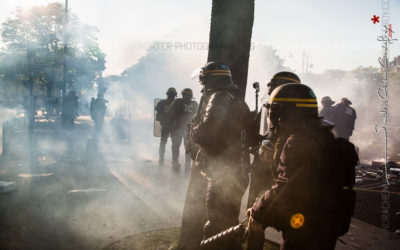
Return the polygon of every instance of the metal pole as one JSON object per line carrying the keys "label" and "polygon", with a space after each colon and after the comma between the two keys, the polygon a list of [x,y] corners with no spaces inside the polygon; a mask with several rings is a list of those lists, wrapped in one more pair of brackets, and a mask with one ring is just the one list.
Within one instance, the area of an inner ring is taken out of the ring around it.
{"label": "metal pole", "polygon": [[255,109],[257,113],[258,111],[258,99],[259,95],[260,87],[258,82],[254,82],[253,85],[254,90],[255,88]]}

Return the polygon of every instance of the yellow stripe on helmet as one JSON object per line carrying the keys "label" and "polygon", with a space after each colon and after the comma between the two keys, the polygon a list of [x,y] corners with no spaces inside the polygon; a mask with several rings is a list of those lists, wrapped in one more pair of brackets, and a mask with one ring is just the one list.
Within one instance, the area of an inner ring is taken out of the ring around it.
{"label": "yellow stripe on helmet", "polygon": [[296,103],[296,107],[301,107],[314,108],[318,108],[318,104],[308,104],[300,103]]}
{"label": "yellow stripe on helmet", "polygon": [[269,101],[272,102],[310,102],[317,103],[317,99],[310,99],[294,98],[275,98]]}
{"label": "yellow stripe on helmet", "polygon": [[275,79],[281,79],[293,81],[293,82],[301,84],[299,83],[302,83],[298,80],[287,77],[283,77],[277,76],[276,77],[272,77],[274,78],[270,81],[273,81]]}
{"label": "yellow stripe on helmet", "polygon": [[209,70],[201,72],[204,74],[211,73],[219,73],[217,72],[222,73],[231,73],[230,70]]}
{"label": "yellow stripe on helmet", "polygon": [[231,74],[229,73],[213,73],[209,75],[213,76],[231,76]]}

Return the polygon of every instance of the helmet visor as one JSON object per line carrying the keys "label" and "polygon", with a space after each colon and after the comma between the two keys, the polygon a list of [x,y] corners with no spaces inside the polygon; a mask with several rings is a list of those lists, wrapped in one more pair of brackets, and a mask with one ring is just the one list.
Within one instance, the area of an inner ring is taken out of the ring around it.
{"label": "helmet visor", "polygon": [[264,104],[268,103],[270,95],[268,93],[268,88],[265,92],[264,90],[264,93],[262,97],[261,98],[261,103],[266,103]]}
{"label": "helmet visor", "polygon": [[261,111],[260,128],[259,134],[262,136],[263,136],[267,135],[271,127],[271,123],[269,117],[269,104],[264,104]]}
{"label": "helmet visor", "polygon": [[196,69],[192,72],[191,77],[192,80],[199,79],[200,76],[202,72],[203,67],[200,67]]}

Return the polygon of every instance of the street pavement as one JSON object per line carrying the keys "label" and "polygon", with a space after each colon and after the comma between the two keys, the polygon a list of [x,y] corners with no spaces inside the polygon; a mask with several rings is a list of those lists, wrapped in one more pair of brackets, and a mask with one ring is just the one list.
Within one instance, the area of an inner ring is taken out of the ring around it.
{"label": "street pavement", "polygon": [[[188,181],[187,174],[182,170],[178,173],[173,172],[170,165],[162,166],[158,166],[155,161],[145,161],[139,162],[125,157],[125,161],[121,158],[110,169],[111,173],[148,206],[152,208],[156,214],[163,218],[163,223],[160,224],[160,228],[180,226],[183,204]],[[375,249],[396,250],[400,244],[400,238],[394,234],[359,220],[353,218],[349,233],[342,237],[338,240],[336,250],[365,249]],[[281,243],[281,233],[269,227],[265,232],[266,239],[276,243]],[[244,218],[244,206],[239,217]],[[246,200],[247,192],[243,200]]]}
{"label": "street pavement", "polygon": [[[81,119],[73,134],[62,135],[49,133],[46,123],[41,130],[36,131],[38,138],[35,159],[35,172],[33,174],[32,157],[21,149],[9,158],[1,159],[0,180],[16,182],[17,190],[0,196],[0,235],[1,249],[99,249],[124,238],[138,233],[180,226],[189,175],[183,168],[177,173],[173,171],[167,156],[165,166],[158,166],[156,158],[139,156],[136,152],[132,152],[132,146],[139,144],[133,139],[131,144],[119,144],[109,140],[100,140],[99,156],[91,161],[86,160],[86,143],[91,136],[89,120]],[[339,241],[336,249],[397,249],[400,244],[399,239],[396,235],[358,220],[353,220],[350,232]],[[280,233],[269,228],[266,232],[267,239],[280,243]],[[246,207],[242,207],[240,218],[243,218]],[[157,145],[153,145],[154,153],[149,155],[156,155]],[[37,176],[38,172],[47,176]],[[74,141],[70,142],[73,135]],[[44,146],[42,141],[46,141]],[[24,144],[21,140],[20,145]]]}

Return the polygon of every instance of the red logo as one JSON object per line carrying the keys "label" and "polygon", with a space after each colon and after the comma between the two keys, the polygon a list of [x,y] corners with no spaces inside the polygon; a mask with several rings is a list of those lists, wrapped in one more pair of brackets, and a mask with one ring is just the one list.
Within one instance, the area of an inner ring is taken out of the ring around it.
{"label": "red logo", "polygon": [[375,23],[379,23],[379,16],[373,15],[373,18],[371,18],[371,22],[372,20],[375,25]]}

